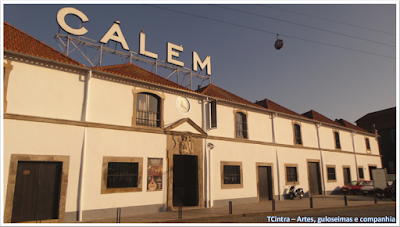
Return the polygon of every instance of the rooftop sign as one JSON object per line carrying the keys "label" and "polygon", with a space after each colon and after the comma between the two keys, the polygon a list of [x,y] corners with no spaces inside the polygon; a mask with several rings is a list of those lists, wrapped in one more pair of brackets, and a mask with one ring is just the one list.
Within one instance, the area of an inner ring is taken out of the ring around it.
{"label": "rooftop sign", "polygon": [[[65,17],[70,14],[74,15],[80,18],[82,22],[88,22],[89,20],[87,16],[84,13],[77,9],[69,7],[66,7],[59,10],[57,14],[57,21],[60,27],[66,32],[73,35],[81,36],[87,33],[89,31],[84,27],[77,29],[70,27],[65,21]],[[120,43],[123,49],[128,51],[130,50],[119,25],[121,21],[115,21],[111,27],[106,33],[100,40],[99,42],[105,44],[111,40]],[[166,62],[179,66],[184,67],[184,62],[178,60],[180,52],[183,52],[183,46],[167,42],[167,51]],[[192,51],[192,70],[198,71],[198,65],[202,71],[207,66],[207,75],[211,76],[211,59],[209,55],[202,62],[196,51]],[[155,59],[158,59],[158,54],[145,50],[146,36],[142,29],[142,31],[140,34],[139,47],[139,54]]]}

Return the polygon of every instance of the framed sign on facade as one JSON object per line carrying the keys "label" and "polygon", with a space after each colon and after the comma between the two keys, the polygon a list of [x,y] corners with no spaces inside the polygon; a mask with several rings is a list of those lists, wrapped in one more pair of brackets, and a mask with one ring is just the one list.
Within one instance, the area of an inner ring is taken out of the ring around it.
{"label": "framed sign on facade", "polygon": [[386,169],[378,168],[380,169],[373,169],[371,170],[372,174],[373,184],[374,182],[374,188],[377,189],[375,188],[385,189],[388,185]]}
{"label": "framed sign on facade", "polygon": [[147,191],[161,191],[162,189],[162,185],[163,165],[163,159],[161,158],[148,158],[147,178]]}

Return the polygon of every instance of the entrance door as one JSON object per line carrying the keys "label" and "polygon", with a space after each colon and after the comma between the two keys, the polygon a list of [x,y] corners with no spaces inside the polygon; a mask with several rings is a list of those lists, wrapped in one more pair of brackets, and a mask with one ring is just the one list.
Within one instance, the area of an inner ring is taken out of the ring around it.
{"label": "entrance door", "polygon": [[350,168],[343,168],[344,180],[344,184],[346,185],[350,183],[351,181]]}
{"label": "entrance door", "polygon": [[378,167],[374,166],[369,166],[369,169],[370,179],[373,180],[372,169],[376,169]]}
{"label": "entrance door", "polygon": [[272,180],[271,167],[269,166],[258,166],[258,178],[259,186],[258,191],[259,189],[259,195],[260,201],[267,200],[271,200],[273,199],[272,184]]}
{"label": "entrance door", "polygon": [[31,162],[19,161],[18,164],[16,178],[11,222],[20,222],[53,219],[58,219],[61,182],[62,166],[62,162]]}
{"label": "entrance door", "polygon": [[310,189],[309,191],[310,195],[322,195],[321,181],[319,163],[317,162],[308,162],[309,180],[309,185]]}
{"label": "entrance door", "polygon": [[173,158],[173,206],[179,206],[180,204],[183,206],[198,206],[199,199],[198,186],[198,156],[184,155],[174,155]]}

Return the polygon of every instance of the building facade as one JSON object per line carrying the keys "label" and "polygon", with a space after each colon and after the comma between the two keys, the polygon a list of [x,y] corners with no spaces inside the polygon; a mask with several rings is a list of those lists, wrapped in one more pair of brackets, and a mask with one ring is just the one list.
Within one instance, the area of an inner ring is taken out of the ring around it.
{"label": "building facade", "polygon": [[356,125],[372,133],[377,133],[379,136],[379,142],[380,152],[382,156],[382,168],[386,168],[388,174],[392,175],[391,181],[396,179],[392,177],[396,174],[396,165],[397,167],[396,158],[396,107],[392,107],[387,109],[369,113],[362,117],[356,121]]}
{"label": "building facade", "polygon": [[26,222],[40,220],[63,222],[90,220],[115,216],[117,208],[121,208],[124,215],[175,210],[182,204],[183,209],[204,208],[223,205],[231,201],[236,204],[275,199],[284,199],[290,186],[295,184],[303,188],[307,196],[327,195],[340,192],[340,187],[351,180],[370,179],[369,168],[381,168],[381,160],[376,135],[354,125],[347,125],[333,121],[314,111],[300,115],[267,99],[253,103],[239,97],[213,84],[193,91],[130,63],[93,68],[86,67],[6,23],[4,27],[4,150],[3,154],[4,222]]}

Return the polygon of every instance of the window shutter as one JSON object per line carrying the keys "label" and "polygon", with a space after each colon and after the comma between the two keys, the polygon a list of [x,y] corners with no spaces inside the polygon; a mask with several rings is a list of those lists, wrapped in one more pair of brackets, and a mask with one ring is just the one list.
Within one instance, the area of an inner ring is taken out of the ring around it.
{"label": "window shutter", "polygon": [[211,102],[211,128],[216,128],[217,126],[217,101],[215,100]]}

